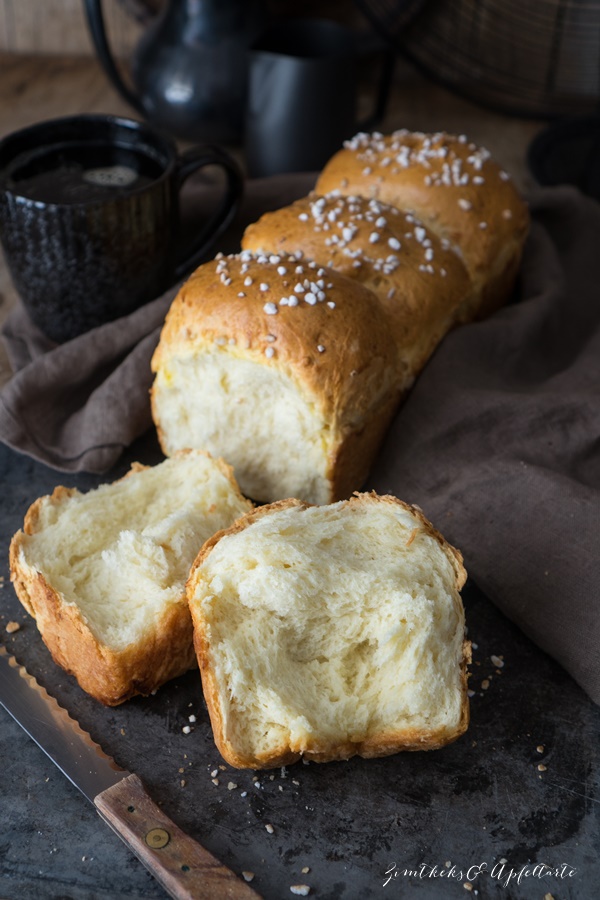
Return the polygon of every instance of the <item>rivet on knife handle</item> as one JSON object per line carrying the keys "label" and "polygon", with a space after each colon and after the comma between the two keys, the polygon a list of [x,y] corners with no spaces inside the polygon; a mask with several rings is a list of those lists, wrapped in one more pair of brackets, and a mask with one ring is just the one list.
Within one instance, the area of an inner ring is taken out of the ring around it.
{"label": "rivet on knife handle", "polygon": [[98,795],[93,801],[99,812],[173,898],[179,900],[259,900],[259,895],[222,864],[204,848],[175,825],[152,800],[138,776],[131,775]]}

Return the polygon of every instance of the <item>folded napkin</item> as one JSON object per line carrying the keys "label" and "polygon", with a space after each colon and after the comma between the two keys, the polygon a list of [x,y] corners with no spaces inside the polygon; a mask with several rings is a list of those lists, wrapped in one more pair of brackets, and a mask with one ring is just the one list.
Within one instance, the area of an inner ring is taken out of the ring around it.
{"label": "folded napkin", "polygon": [[[600,206],[569,187],[538,190],[531,202],[533,224],[514,301],[486,321],[461,327],[444,339],[399,412],[366,486],[420,505],[446,537],[463,551],[468,572],[488,596],[542,648],[556,657],[596,702],[600,703],[600,616],[596,610],[600,570],[600,302]],[[129,316],[56,348],[32,328],[22,310],[16,310],[5,325],[4,339],[16,373],[0,394],[0,438],[11,446],[61,470],[104,471],[114,463],[123,449],[151,425],[148,393],[151,383],[149,364],[172,291]],[[235,249],[245,223],[308,192],[315,176],[280,176],[249,183],[246,201],[224,250]],[[510,665],[510,648],[498,648],[503,654]]]}

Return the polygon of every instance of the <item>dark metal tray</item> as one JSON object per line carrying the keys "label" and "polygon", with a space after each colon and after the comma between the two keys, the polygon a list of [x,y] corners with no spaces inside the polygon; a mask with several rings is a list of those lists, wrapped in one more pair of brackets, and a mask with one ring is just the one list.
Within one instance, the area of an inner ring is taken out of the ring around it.
{"label": "dark metal tray", "polygon": [[[290,886],[305,883],[320,900],[346,900],[405,896],[412,890],[421,898],[463,897],[467,889],[480,898],[593,898],[600,885],[598,767],[600,752],[600,712],[562,669],[521,634],[470,582],[463,592],[470,637],[475,643],[471,681],[471,727],[458,742],[440,751],[407,753],[379,760],[295,766],[266,773],[220,769],[218,786],[212,783],[210,772],[224,764],[214,745],[197,671],[169,683],[153,697],[133,700],[115,709],[103,708],[54,665],[30,617],[22,609],[9,582],[7,554],[10,537],[21,526],[28,504],[60,483],[86,489],[124,473],[133,459],[151,463],[162,458],[152,435],[147,436],[107,478],[62,475],[0,446],[1,546],[0,639],[121,765],[139,774],[170,817],[236,872],[254,871],[253,887],[267,899],[291,897]],[[162,889],[96,815],[95,811],[5,713],[0,709],[0,896],[12,900],[114,900],[118,898],[164,898]],[[5,631],[8,620],[19,621],[21,629],[9,636]],[[197,716],[189,735],[183,732],[191,714]],[[504,658],[502,669],[492,663],[491,655]],[[560,869],[558,875],[534,864]]]}

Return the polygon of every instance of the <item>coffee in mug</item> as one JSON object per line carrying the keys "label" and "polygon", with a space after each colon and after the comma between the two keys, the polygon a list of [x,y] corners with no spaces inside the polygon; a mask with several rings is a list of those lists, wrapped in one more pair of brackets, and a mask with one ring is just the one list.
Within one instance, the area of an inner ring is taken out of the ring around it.
{"label": "coffee in mug", "polygon": [[[81,115],[40,123],[15,133],[0,141],[0,237],[12,279],[32,320],[49,338],[61,343],[99,325],[129,313],[166,290],[200,264],[235,212],[242,190],[242,176],[236,163],[218,147],[195,148],[180,156],[172,143],[144,124],[127,119],[101,115]],[[221,167],[227,178],[222,200],[189,250],[183,254],[179,204],[180,189],[187,176],[209,164]]]}

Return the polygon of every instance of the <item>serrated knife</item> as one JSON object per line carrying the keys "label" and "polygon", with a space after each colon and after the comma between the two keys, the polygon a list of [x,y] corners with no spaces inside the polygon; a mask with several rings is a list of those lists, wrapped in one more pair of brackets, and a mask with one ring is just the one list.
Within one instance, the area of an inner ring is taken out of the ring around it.
{"label": "serrated knife", "polygon": [[259,895],[194,840],[177,827],[152,800],[139,777],[117,766],[78,724],[14,658],[0,645],[0,703],[73,784],[93,803],[99,813],[171,896],[178,900],[260,900]]}

